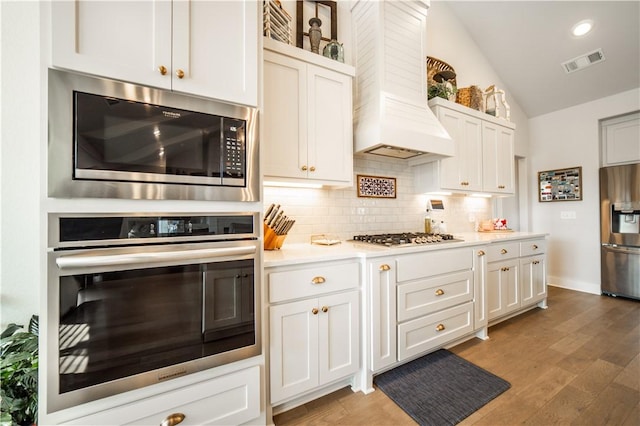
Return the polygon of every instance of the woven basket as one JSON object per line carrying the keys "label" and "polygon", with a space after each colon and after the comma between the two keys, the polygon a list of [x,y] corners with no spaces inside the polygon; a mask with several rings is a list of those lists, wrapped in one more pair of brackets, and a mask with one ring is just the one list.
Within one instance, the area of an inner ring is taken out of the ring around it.
{"label": "woven basket", "polygon": [[462,88],[458,89],[456,98],[456,102],[460,104],[479,111],[482,111],[483,101],[483,94],[482,90],[478,87],[474,85],[466,88]]}
{"label": "woven basket", "polygon": [[[443,71],[449,71],[456,72],[450,65],[443,61],[439,59],[432,57],[427,56],[427,86],[432,86],[436,84],[436,82],[433,78],[436,73]],[[457,86],[456,82],[456,78],[452,78],[454,79],[448,80],[455,86]]]}

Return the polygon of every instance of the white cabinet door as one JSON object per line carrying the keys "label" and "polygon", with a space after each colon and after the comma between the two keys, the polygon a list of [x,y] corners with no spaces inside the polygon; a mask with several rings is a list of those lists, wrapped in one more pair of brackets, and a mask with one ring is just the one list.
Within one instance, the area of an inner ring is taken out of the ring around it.
{"label": "white cabinet door", "polygon": [[268,51],[264,51],[264,109],[263,114],[264,120],[263,133],[262,166],[264,175],[270,177],[280,177],[302,179],[307,178],[307,171],[303,169],[307,162],[307,118],[306,109],[307,101],[306,78],[306,64],[300,61]]}
{"label": "white cabinet door", "polygon": [[483,190],[487,192],[498,193],[506,193],[513,194],[515,190],[514,133],[511,129],[487,122],[483,122],[482,129],[483,153]]}
{"label": "white cabinet door", "polygon": [[[143,84],[167,89],[171,89],[171,66],[172,4],[168,1],[130,1],[124,2],[76,0],[72,1],[51,1],[52,15],[52,66],[58,67],[135,83]],[[164,76],[159,70],[162,66],[167,70]]]}
{"label": "white cabinet door", "polygon": [[297,395],[318,386],[319,382],[318,369],[319,344],[318,337],[318,299],[309,299],[270,307],[270,366],[271,400],[272,404]]}
{"label": "white cabinet door", "polygon": [[394,264],[393,259],[376,259],[367,263],[368,269],[370,304],[370,309],[367,315],[370,326],[370,363],[372,371],[377,371],[387,366],[393,365],[397,360],[396,329],[396,286]]}
{"label": "white cabinet door", "polygon": [[346,293],[338,294],[322,297],[317,301],[320,311],[318,315],[319,327],[319,383],[324,384],[356,373],[359,368],[359,291],[354,291]]}
{"label": "white cabinet door", "polygon": [[300,59],[265,49],[264,56],[264,112],[262,163],[265,180],[311,183],[335,186],[350,186],[353,182],[352,77]]}
{"label": "white cabinet door", "polygon": [[544,255],[521,258],[520,263],[521,271],[522,275],[521,279],[522,291],[522,306],[527,306],[539,302],[547,297],[545,259]]}
{"label": "white cabinet door", "polygon": [[606,120],[601,123],[601,165],[604,167],[615,165],[635,163],[640,162],[640,111],[626,115]]}
{"label": "white cabinet door", "polygon": [[484,248],[474,250],[474,261],[473,265],[474,273],[474,329],[479,329],[479,328],[488,326],[487,285],[487,266],[486,253]]}
{"label": "white cabinet door", "polygon": [[118,2],[108,1],[75,0],[52,2],[52,66],[105,77],[253,106],[257,106],[258,12],[259,5],[251,1],[213,1],[163,0]]}
{"label": "white cabinet door", "polygon": [[[247,1],[199,1],[173,0],[173,54],[172,58],[173,82],[172,90],[253,106],[257,106],[258,62],[258,8],[262,9],[261,2]],[[183,78],[178,76],[180,69],[184,74]]]}
{"label": "white cabinet door", "polygon": [[456,153],[453,157],[443,158],[440,162],[440,171],[441,185],[443,189],[470,191],[482,191],[482,125],[480,120],[458,112],[443,108],[437,108],[438,118],[453,140],[456,146]]}
{"label": "white cabinet door", "polygon": [[353,162],[352,77],[312,65],[308,65],[307,77],[308,97],[308,134],[307,163],[310,179],[317,179],[325,181],[352,182]]}
{"label": "white cabinet door", "polygon": [[505,315],[519,308],[520,304],[519,265],[518,258],[497,262],[492,262],[487,264],[487,295],[488,317],[489,320]]}

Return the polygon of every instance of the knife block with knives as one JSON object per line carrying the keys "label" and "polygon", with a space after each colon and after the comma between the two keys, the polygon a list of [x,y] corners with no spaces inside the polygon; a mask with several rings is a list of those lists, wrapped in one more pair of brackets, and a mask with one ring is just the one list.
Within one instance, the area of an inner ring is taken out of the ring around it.
{"label": "knife block with knives", "polygon": [[296,221],[284,215],[284,211],[280,209],[280,205],[271,204],[265,213],[264,218],[264,250],[276,250],[281,248],[288,233]]}

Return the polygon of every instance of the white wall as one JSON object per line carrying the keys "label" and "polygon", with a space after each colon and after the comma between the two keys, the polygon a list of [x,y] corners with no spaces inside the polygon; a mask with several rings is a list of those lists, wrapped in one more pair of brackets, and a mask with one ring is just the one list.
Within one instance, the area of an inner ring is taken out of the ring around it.
{"label": "white wall", "polygon": [[44,239],[40,221],[41,195],[41,181],[39,172],[42,168],[42,151],[47,146],[40,141],[44,132],[41,96],[41,74],[40,57],[41,53],[40,6],[39,2],[1,1],[0,6],[1,118],[0,163],[1,167],[0,178],[0,295],[1,311],[0,322],[3,328],[9,321],[26,325],[31,315],[39,312],[39,285],[43,276],[38,262]]}
{"label": "white wall", "polygon": [[[548,279],[551,284],[582,291],[600,294],[599,183],[598,179],[599,159],[599,125],[598,120],[640,109],[640,88],[530,119],[531,163],[529,185],[531,196],[531,218],[533,231],[550,233],[549,244]],[[537,201],[537,171],[565,168],[582,166],[583,201],[541,203]],[[576,220],[559,219],[561,211],[572,211],[576,213]]]}

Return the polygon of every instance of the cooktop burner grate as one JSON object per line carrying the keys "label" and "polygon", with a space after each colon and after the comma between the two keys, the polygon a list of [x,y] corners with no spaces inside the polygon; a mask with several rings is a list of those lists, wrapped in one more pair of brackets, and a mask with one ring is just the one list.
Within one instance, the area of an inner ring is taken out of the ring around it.
{"label": "cooktop burner grate", "polygon": [[415,232],[409,232],[405,233],[398,233],[378,234],[368,235],[370,234],[356,235],[352,238],[355,241],[391,247],[408,245],[425,244],[460,241],[459,239],[455,239],[452,234],[439,234]]}

